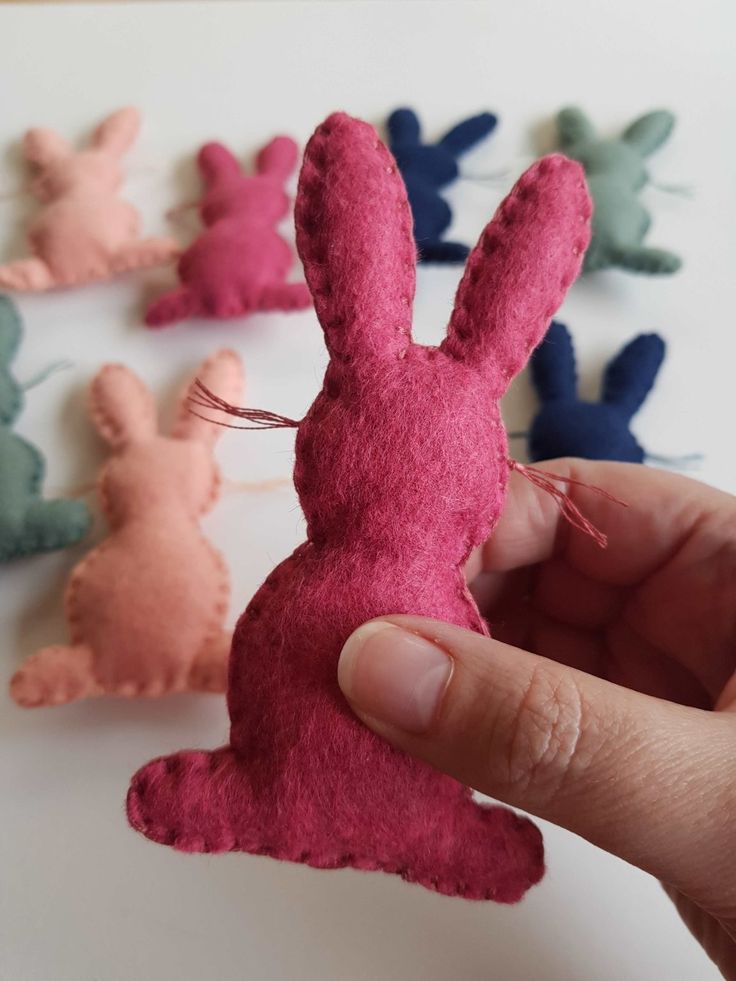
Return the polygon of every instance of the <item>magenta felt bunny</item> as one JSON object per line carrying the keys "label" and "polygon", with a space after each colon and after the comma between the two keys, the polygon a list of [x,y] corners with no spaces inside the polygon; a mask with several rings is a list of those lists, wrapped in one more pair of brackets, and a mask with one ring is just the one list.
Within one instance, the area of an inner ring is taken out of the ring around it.
{"label": "magenta felt bunny", "polygon": [[132,108],[123,108],[105,119],[95,130],[89,148],[75,152],[66,140],[52,130],[34,128],[26,133],[23,144],[24,155],[36,172],[30,188],[43,207],[27,230],[32,256],[0,267],[0,286],[14,290],[39,291],[105,279],[128,270],[165,263],[179,253],[178,245],[171,239],[140,239],[139,234],[139,214],[133,206],[118,196],[121,180],[120,161],[135,139],[140,126],[139,112]]}
{"label": "magenta felt bunny", "polygon": [[197,162],[207,189],[199,208],[206,228],[180,258],[178,270],[182,286],[156,300],[147,310],[145,321],[149,327],[161,327],[189,317],[233,318],[257,311],[300,309],[312,304],[306,283],[289,283],[285,281],[293,260],[291,249],[277,231],[277,226],[288,210],[289,200],[283,185],[296,165],[298,150],[293,140],[281,135],[268,143],[256,156],[256,176],[246,176],[232,153],[220,143],[209,143],[200,150]]}
{"label": "magenta felt bunny", "polygon": [[543,158],[523,174],[470,255],[445,340],[438,348],[416,345],[411,337],[416,255],[406,191],[392,158],[370,125],[337,113],[318,127],[305,152],[296,205],[297,243],[330,356],[323,387],[304,419],[297,424],[295,482],[307,521],[308,539],[268,577],[241,617],[234,636],[229,671],[230,744],[213,752],[186,751],[153,761],[134,776],[127,801],[130,823],[151,839],[190,852],[245,851],[332,869],[343,866],[390,872],[445,894],[513,903],[544,874],[542,837],[530,822],[503,807],[477,805],[467,787],[391,747],[354,717],[337,684],[337,663],[342,645],[358,624],[387,613],[411,613],[440,619],[487,634],[462,572],[472,548],[487,539],[503,507],[509,471],[508,449],[498,402],[537,344],[580,267],[589,236],[590,203],[580,166],[559,155]]}

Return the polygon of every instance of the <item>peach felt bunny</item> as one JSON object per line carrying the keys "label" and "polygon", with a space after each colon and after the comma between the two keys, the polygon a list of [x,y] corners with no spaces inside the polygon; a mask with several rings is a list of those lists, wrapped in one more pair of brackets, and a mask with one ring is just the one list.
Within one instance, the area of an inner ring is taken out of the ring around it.
{"label": "peach felt bunny", "polygon": [[107,117],[95,130],[89,147],[75,152],[64,138],[49,129],[32,129],[26,133],[23,143],[24,157],[36,170],[30,189],[43,206],[27,231],[32,256],[0,266],[0,286],[14,290],[39,291],[106,279],[128,270],[165,263],[177,255],[179,250],[175,241],[168,238],[139,239],[139,215],[133,206],[117,195],[122,180],[120,161],[135,139],[140,126],[139,112],[133,108],[124,108]]}
{"label": "peach felt bunny", "polygon": [[[103,467],[99,481],[100,498],[111,528],[110,535],[73,570],[67,587],[66,606],[72,644],[47,647],[28,658],[10,681],[14,700],[25,707],[53,705],[104,694],[154,697],[176,691],[224,691],[231,635],[222,628],[229,595],[228,573],[221,555],[203,538],[198,521],[219,496],[220,476],[212,455],[215,439],[226,430],[189,412],[187,396],[182,400],[171,437],[158,433],[154,399],[140,380],[123,365],[105,365],[94,378],[90,392],[91,416],[98,430],[113,449],[113,458]],[[237,397],[242,388],[242,366],[236,354],[223,349],[204,362],[196,376],[210,388]]]}

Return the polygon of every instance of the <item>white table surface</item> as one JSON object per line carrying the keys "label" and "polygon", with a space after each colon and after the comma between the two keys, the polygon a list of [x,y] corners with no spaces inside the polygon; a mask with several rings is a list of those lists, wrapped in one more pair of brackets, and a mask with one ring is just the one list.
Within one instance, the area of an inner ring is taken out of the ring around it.
{"label": "white table surface", "polygon": [[[458,238],[474,239],[513,179],[540,149],[549,148],[551,116],[562,104],[580,101],[604,131],[614,133],[641,111],[667,105],[679,115],[675,135],[650,163],[656,180],[695,185],[694,200],[647,189],[644,196],[656,216],[650,240],[683,254],[685,269],[673,278],[647,279],[610,271],[575,286],[561,313],[575,334],[585,393],[595,392],[604,360],[634,333],[657,329],[671,344],[656,390],[636,420],[636,432],[653,453],[705,453],[699,477],[735,491],[736,464],[726,422],[733,414],[735,232],[734,7],[730,0],[702,0],[696,6],[653,0],[620,0],[615,4],[514,0],[505,4],[385,3],[159,3],[0,8],[2,116],[0,190],[11,190],[21,183],[16,140],[32,124],[52,124],[68,135],[83,135],[106,111],[130,102],[145,112],[145,128],[131,159],[126,195],[140,206],[149,232],[165,230],[164,211],[197,188],[191,154],[207,138],[222,138],[246,158],[273,133],[286,130],[302,141],[328,112],[339,107],[377,123],[402,102],[417,107],[430,135],[482,107],[497,111],[502,123],[487,144],[465,160],[466,173],[509,172],[499,183],[466,183],[452,190]],[[250,856],[185,856],[150,843],[127,828],[122,805],[129,777],[147,758],[186,746],[215,747],[227,736],[227,717],[220,697],[176,697],[157,702],[101,701],[26,713],[0,694],[0,977],[5,981],[188,981],[196,979],[450,981],[622,981],[706,981],[718,976],[679,922],[656,882],[568,834],[546,826],[549,875],[516,909],[445,899],[391,877],[350,871],[324,872]],[[24,380],[59,358],[74,364],[31,392],[17,429],[45,451],[49,494],[90,483],[105,454],[84,413],[84,387],[101,361],[120,360],[138,370],[170,410],[172,394],[202,357],[220,345],[238,348],[248,371],[247,403],[300,417],[319,388],[326,355],[313,312],[220,325],[194,323],[152,335],[139,326],[143,298],[171,277],[160,271],[75,291],[20,300],[28,334],[14,368]],[[303,521],[291,486],[268,493],[230,491],[206,521],[206,530],[227,556],[233,579],[232,623],[266,573],[303,538]],[[37,646],[66,638],[61,593],[69,570],[90,545],[17,562],[0,570],[0,643],[3,682]],[[228,433],[217,452],[228,479],[247,481],[290,474],[293,435],[288,432]],[[460,270],[424,268],[419,275],[415,335],[435,342],[443,332]],[[0,201],[0,249],[6,258],[23,247],[14,227],[27,205],[13,198]],[[509,429],[525,428],[535,405],[524,376],[504,404]]]}

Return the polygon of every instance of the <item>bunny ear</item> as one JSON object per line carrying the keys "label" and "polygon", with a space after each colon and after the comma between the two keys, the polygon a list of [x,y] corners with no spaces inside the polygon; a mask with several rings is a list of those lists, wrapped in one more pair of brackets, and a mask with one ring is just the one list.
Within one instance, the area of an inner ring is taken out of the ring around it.
{"label": "bunny ear", "polygon": [[233,178],[242,176],[243,172],[238,160],[227,147],[218,142],[211,142],[204,145],[200,150],[198,156],[198,166],[205,181],[210,186],[216,183],[223,182]]}
{"label": "bunny ear", "polygon": [[577,378],[575,354],[571,335],[565,326],[559,322],[553,320],[540,345],[534,351],[530,360],[530,365],[532,381],[542,403],[558,400],[575,400],[577,396]]}
{"label": "bunny ear", "polygon": [[578,143],[594,140],[596,135],[593,125],[585,114],[577,107],[568,107],[561,110],[557,116],[558,143],[561,149],[565,150]]}
{"label": "bunny ear", "polygon": [[91,145],[96,148],[104,151],[114,157],[121,158],[132,145],[138,134],[140,127],[140,114],[134,107],[127,107],[117,111],[109,116],[97,127],[92,136]]}
{"label": "bunny ear", "polygon": [[99,433],[116,450],[129,444],[143,441],[155,435],[157,431],[156,408],[151,393],[139,378],[122,364],[107,364],[102,367],[92,381],[89,394],[90,415]]}
{"label": "bunny ear", "polygon": [[244,375],[242,363],[238,355],[232,350],[223,349],[214,354],[202,363],[181,399],[172,435],[178,439],[197,440],[212,445],[226,431],[222,424],[230,421],[226,414],[214,409],[198,409],[196,404],[197,394],[196,381],[200,382],[215,395],[232,405],[237,405],[241,397],[244,383]]}
{"label": "bunny ear", "polygon": [[69,143],[60,135],[53,130],[42,128],[33,128],[26,133],[23,140],[23,152],[26,159],[35,166],[44,167],[68,156],[72,151]]}
{"label": "bunny ear", "polygon": [[625,131],[622,137],[623,141],[634,147],[643,156],[648,156],[667,140],[671,133],[675,123],[675,117],[671,112],[664,110],[657,110],[649,113],[637,119]]}
{"label": "bunny ear", "polygon": [[469,118],[452,128],[440,139],[439,144],[456,156],[460,155],[468,151],[477,143],[492,132],[497,123],[497,117],[489,112],[484,112]]}
{"label": "bunny ear", "polygon": [[421,141],[421,132],[419,119],[412,109],[406,108],[400,108],[391,113],[387,121],[387,128],[391,147],[418,146]]}
{"label": "bunny ear", "polygon": [[626,412],[628,418],[632,417],[642,405],[654,383],[665,356],[666,346],[664,340],[658,335],[653,333],[638,336],[628,343],[616,357],[610,362],[605,371],[602,389],[603,402],[618,406]]}
{"label": "bunny ear", "polygon": [[297,246],[331,357],[346,361],[359,357],[400,355],[411,342],[411,314],[415,283],[416,252],[406,191],[393,159],[370,125],[342,113],[333,114],[317,128],[306,148],[300,176],[295,210]]}
{"label": "bunny ear", "polygon": [[294,140],[286,136],[278,136],[272,140],[259,151],[256,158],[256,173],[269,176],[283,183],[295,168],[298,157],[298,147]]}
{"label": "bunny ear", "polygon": [[0,369],[10,364],[18,348],[22,332],[22,326],[19,314],[16,307],[7,296],[0,295]]}
{"label": "bunny ear", "polygon": [[536,163],[524,173],[482,234],[467,263],[465,273],[459,287],[443,351],[484,371],[495,397],[500,397],[524,364],[579,271],[590,236],[591,204],[580,165],[560,155],[549,155]]}

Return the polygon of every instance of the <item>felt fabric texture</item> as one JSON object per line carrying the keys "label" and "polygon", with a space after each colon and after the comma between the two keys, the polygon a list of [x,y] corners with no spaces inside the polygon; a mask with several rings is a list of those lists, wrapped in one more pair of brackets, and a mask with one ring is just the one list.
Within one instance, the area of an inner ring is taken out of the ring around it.
{"label": "felt fabric texture", "polygon": [[[231,635],[222,628],[229,598],[229,576],[222,556],[203,538],[198,520],[217,500],[221,479],[212,455],[215,439],[226,430],[189,412],[188,390],[180,402],[177,420],[170,437],[158,433],[155,402],[144,384],[123,365],[111,364],[101,367],[90,388],[90,417],[114,454],[99,474],[99,497],[110,526],[110,535],[72,570],[66,592],[66,612],[71,644],[46,647],[28,658],[11,679],[11,696],[23,707],[55,705],[95,696],[157,697],[174,691],[224,691]],[[242,366],[236,354],[223,349],[201,364],[198,378],[237,399],[242,387]]]}
{"label": "felt fabric texture", "polygon": [[585,271],[616,267],[639,273],[668,274],[676,272],[681,266],[681,259],[672,252],[642,244],[650,226],[650,216],[639,200],[638,194],[650,179],[644,160],[667,140],[674,126],[675,118],[670,112],[662,110],[648,113],[630,124],[619,139],[604,140],[598,137],[589,120],[579,108],[565,108],[556,116],[560,150],[583,165],[593,204],[592,235],[584,266]]}
{"label": "felt fabric texture", "polygon": [[26,133],[23,143],[24,157],[35,173],[29,189],[42,205],[40,211],[30,223],[27,234],[31,256],[0,266],[0,287],[21,291],[40,291],[107,279],[126,271],[165,263],[178,254],[178,245],[170,238],[139,238],[139,214],[133,206],[119,197],[117,192],[122,179],[120,162],[137,136],[141,117],[136,109],[128,107],[113,113],[97,127],[87,148],[76,152],[63,137],[49,129],[32,129]]}
{"label": "felt fabric texture", "polygon": [[582,401],[578,398],[576,363],[571,335],[562,323],[553,321],[544,340],[534,352],[530,364],[532,381],[542,403],[529,431],[529,458],[533,461],[568,456],[590,459],[642,463],[646,455],[630,428],[631,419],[642,405],[654,383],[665,356],[665,343],[658,334],[639,335],[630,342],[610,361],[605,370],[600,401],[596,403]]}
{"label": "felt fabric texture", "polygon": [[36,448],[13,432],[12,427],[23,406],[23,390],[11,373],[10,366],[22,338],[22,324],[17,310],[8,297],[0,295],[0,562],[74,545],[83,538],[90,526],[90,515],[84,502],[64,499],[45,500],[40,496],[44,473],[44,459]]}
{"label": "felt fabric texture", "polygon": [[458,158],[491,133],[497,124],[497,117],[486,111],[459,123],[434,144],[423,143],[418,116],[410,108],[401,108],[394,111],[389,117],[387,125],[391,150],[404,180],[413,217],[415,239],[420,261],[436,263],[464,263],[470,250],[466,244],[441,239],[452,221],[452,213],[449,205],[439,192],[457,179],[459,175]]}
{"label": "felt fabric texture", "polygon": [[467,587],[462,570],[472,547],[486,539],[502,509],[508,476],[507,444],[497,402],[540,337],[578,270],[588,240],[590,205],[580,167],[558,155],[539,161],[520,180],[476,245],[459,288],[447,337],[439,348],[412,343],[411,327],[415,277],[415,251],[406,192],[393,160],[370,125],[337,112],[317,128],[305,152],[296,204],[297,244],[330,356],[323,387],[297,430],[294,480],[307,521],[308,540],[273,571],[241,616],[234,636],[229,671],[230,744],[214,752],[186,751],[153,761],[133,777],[127,804],[130,824],[150,838],[188,852],[246,851],[331,869],[344,866],[390,872],[444,894],[514,903],[543,875],[543,844],[534,825],[504,807],[476,805],[468,788],[388,745],[358,720],[339,691],[336,666],[343,643],[359,623],[389,612],[409,612],[445,620],[484,634],[488,631]]}
{"label": "felt fabric texture", "polygon": [[207,144],[199,151],[198,164],[206,189],[199,209],[205,229],[181,257],[177,268],[181,286],[154,301],[147,310],[145,321],[149,327],[160,327],[194,316],[222,319],[237,317],[258,311],[302,309],[312,304],[306,283],[285,282],[293,260],[291,248],[278,233],[277,225],[288,212],[289,199],[283,186],[297,163],[298,147],[292,139],[281,135],[263,147],[257,156],[255,176],[246,176],[237,160],[227,148],[218,143]]}

